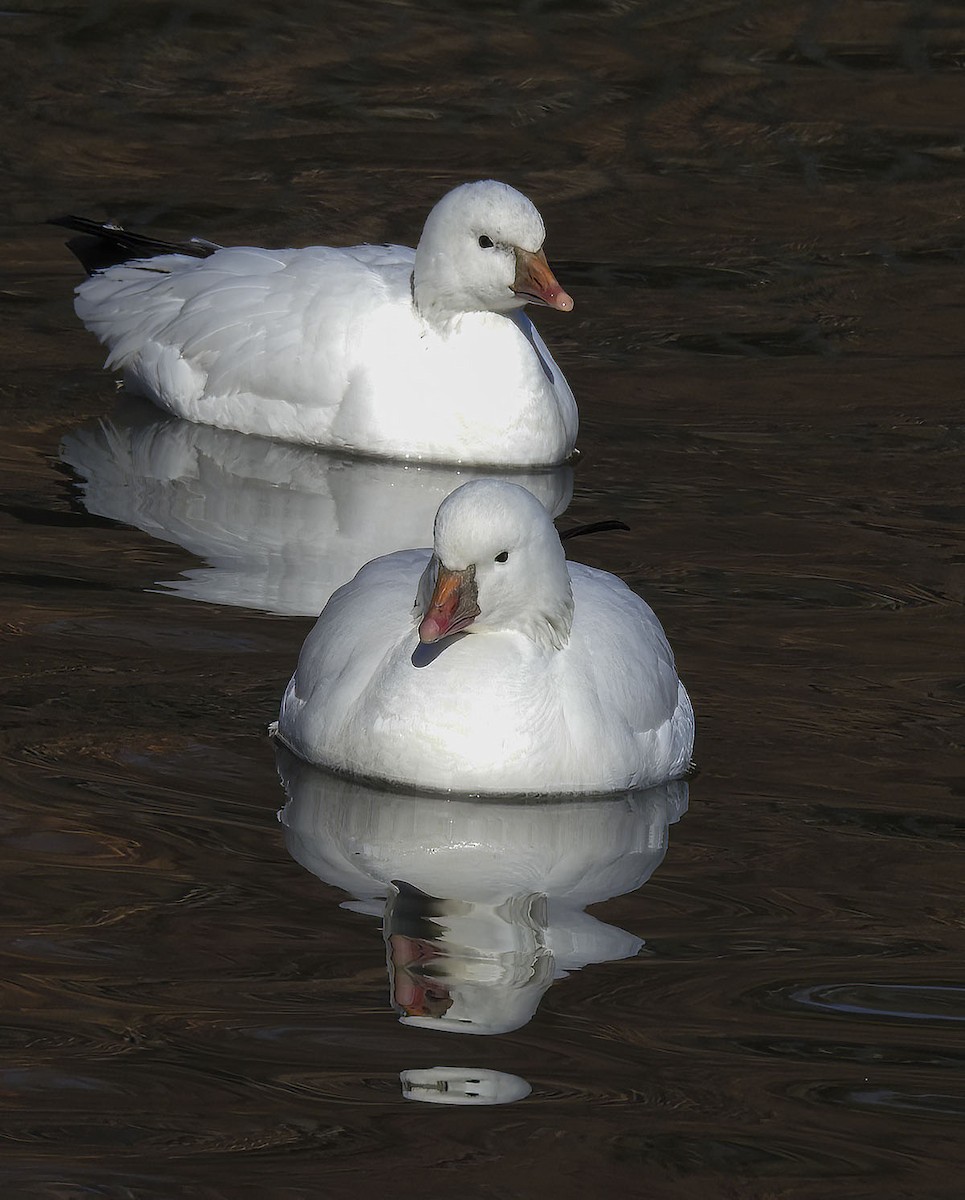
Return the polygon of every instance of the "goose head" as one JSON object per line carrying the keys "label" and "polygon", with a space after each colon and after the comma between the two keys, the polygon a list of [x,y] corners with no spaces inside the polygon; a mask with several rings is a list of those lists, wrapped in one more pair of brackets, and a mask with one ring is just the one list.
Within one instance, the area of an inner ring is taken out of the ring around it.
{"label": "goose head", "polygon": [[433,555],[420,583],[416,606],[421,643],[431,643],[460,632],[479,634],[519,631],[540,646],[562,648],[568,641],[573,615],[573,595],[563,548],[549,514],[531,492],[519,485],[492,478],[468,482],[451,493],[442,503],[435,518]]}
{"label": "goose head", "polygon": [[539,212],[527,198],[505,183],[490,180],[460,185],[441,199],[430,212],[417,248],[413,279],[413,293],[417,308],[425,318],[445,320],[462,313],[476,311],[509,312],[531,301],[563,311],[572,311],[573,301],[556,280],[542,250],[546,230]]}

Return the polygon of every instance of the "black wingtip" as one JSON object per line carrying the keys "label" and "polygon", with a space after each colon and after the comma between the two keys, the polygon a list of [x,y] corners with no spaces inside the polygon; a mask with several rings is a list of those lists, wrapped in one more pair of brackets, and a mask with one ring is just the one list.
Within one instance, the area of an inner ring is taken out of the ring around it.
{"label": "black wingtip", "polygon": [[98,235],[116,231],[120,233],[124,232],[121,227],[109,222],[98,222],[88,218],[79,217],[72,214],[66,214],[49,218],[44,223],[57,226],[88,234],[94,234]]}
{"label": "black wingtip", "polygon": [[202,258],[208,257],[220,247],[199,239],[178,244],[132,232],[113,222],[100,222],[71,214],[46,219],[46,223],[72,230],[82,235],[68,240],[66,245],[89,274],[135,259],[142,259],[171,254],[179,254]]}
{"label": "black wingtip", "polygon": [[620,530],[621,531],[630,531],[630,526],[619,520],[603,520],[573,527],[560,533],[560,540],[565,541],[572,538],[596,533]]}

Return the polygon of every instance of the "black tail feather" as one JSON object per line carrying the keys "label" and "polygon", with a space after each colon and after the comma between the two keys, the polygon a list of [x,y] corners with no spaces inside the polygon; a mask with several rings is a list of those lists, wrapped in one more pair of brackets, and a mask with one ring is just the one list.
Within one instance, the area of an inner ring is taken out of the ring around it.
{"label": "black tail feather", "polygon": [[601,532],[605,532],[617,530],[630,531],[630,526],[620,520],[603,520],[573,527],[560,533],[560,540],[565,541],[571,538]]}
{"label": "black tail feather", "polygon": [[169,254],[184,254],[200,258],[208,257],[218,249],[217,245],[197,238],[183,243],[169,242],[132,232],[111,223],[104,223],[72,215],[50,218],[46,223],[77,231],[84,236],[71,238],[65,244],[78,259],[88,274],[134,259],[140,259]]}

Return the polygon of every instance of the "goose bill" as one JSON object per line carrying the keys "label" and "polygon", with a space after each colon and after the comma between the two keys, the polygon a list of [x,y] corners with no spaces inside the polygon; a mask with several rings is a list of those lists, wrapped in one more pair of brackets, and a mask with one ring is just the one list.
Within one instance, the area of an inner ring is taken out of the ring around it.
{"label": "goose bill", "polygon": [[550,268],[543,250],[534,253],[515,248],[517,271],[512,290],[518,296],[526,300],[547,306],[565,312],[571,311],[574,306],[573,300],[561,287]]}
{"label": "goose bill", "polygon": [[471,566],[461,571],[451,571],[440,564],[433,594],[427,611],[419,627],[419,636],[422,643],[431,643],[464,630],[479,616],[480,612],[477,601],[477,590],[475,582],[475,568]]}

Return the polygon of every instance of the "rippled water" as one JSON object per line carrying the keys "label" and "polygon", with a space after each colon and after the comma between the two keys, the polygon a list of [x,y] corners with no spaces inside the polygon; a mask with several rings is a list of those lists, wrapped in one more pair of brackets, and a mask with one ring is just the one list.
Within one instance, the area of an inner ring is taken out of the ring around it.
{"label": "rippled water", "polygon": [[[953,3],[405,4],[264,5],[67,3],[0,13],[7,51],[2,112],[9,215],[0,224],[5,259],[0,524],[3,930],[0,1185],[4,1197],[146,1199],[373,1195],[749,1198],[959,1197],[965,1163],[963,847],[962,492],[963,16]],[[450,184],[490,174],[531,194],[548,222],[548,256],[577,309],[536,316],[581,405],[580,464],[538,480],[561,525],[618,516],[633,529],[576,542],[577,557],[625,576],[661,614],[698,711],[700,772],[684,798],[525,808],[374,800],[280,767],[264,734],[316,605],[372,533],[359,498],[405,494],[417,522],[430,516],[446,472],[397,473],[186,426],[122,403],[68,304],[76,266],[43,218],[72,210],[226,242],[413,241],[428,208]],[[497,1020],[504,1032],[463,1038],[433,1027],[434,1012]],[[422,1005],[428,1022],[400,1024],[404,1003]],[[467,1096],[497,1104],[414,1103]]]}

